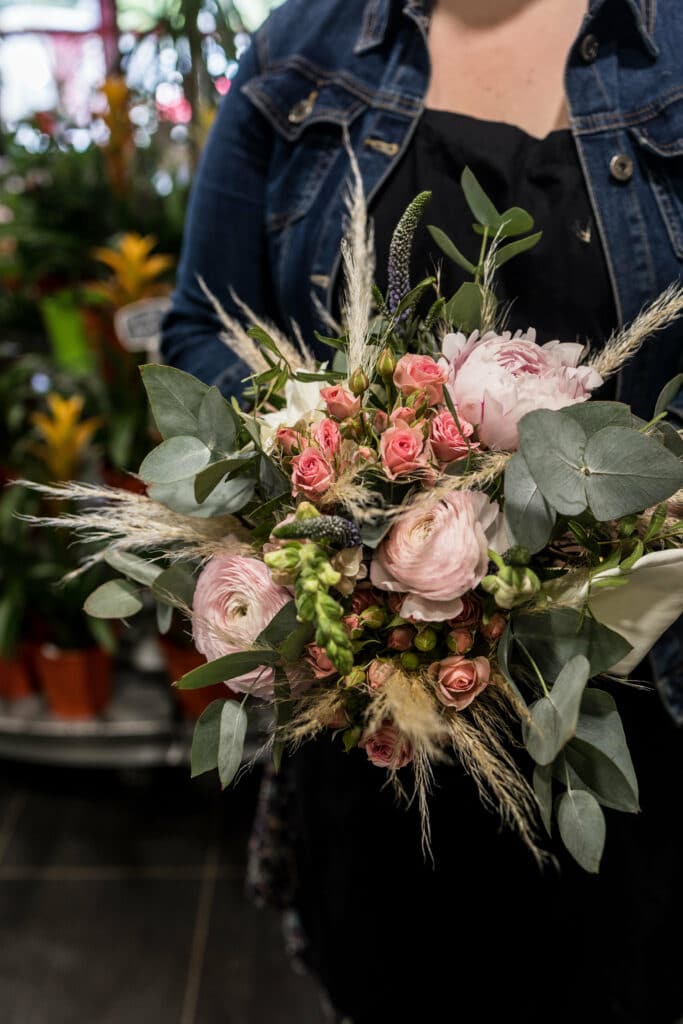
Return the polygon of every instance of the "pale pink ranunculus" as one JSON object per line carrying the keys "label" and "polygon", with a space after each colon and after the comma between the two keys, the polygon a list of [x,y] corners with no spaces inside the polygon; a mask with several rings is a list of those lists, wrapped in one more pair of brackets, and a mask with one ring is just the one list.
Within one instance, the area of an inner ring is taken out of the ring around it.
{"label": "pale pink ranunculus", "polygon": [[333,419],[325,418],[316,426],[313,433],[313,437],[316,443],[323,452],[329,458],[333,458],[339,450],[341,443],[341,435],[337,424]]}
{"label": "pale pink ranunculus", "polygon": [[383,468],[387,477],[392,480],[399,476],[414,472],[423,469],[428,464],[428,453],[425,446],[425,439],[422,430],[416,427],[400,426],[392,426],[381,435],[380,446],[380,454]]}
{"label": "pale pink ranunculus", "polygon": [[[236,555],[219,555],[210,560],[199,575],[193,599],[192,622],[194,643],[198,651],[211,661],[226,655],[248,650],[259,635],[291,597],[287,590],[275,584],[268,568],[264,563],[255,559]],[[273,697],[274,671],[271,666],[255,669],[237,678],[229,680],[230,689],[266,699]]]}
{"label": "pale pink ranunculus", "polygon": [[372,764],[376,766],[397,770],[404,767],[412,761],[413,757],[412,745],[407,737],[403,734],[393,722],[385,720],[380,727],[373,732],[366,732],[359,745],[363,748]]}
{"label": "pale pink ranunculus", "polygon": [[418,391],[424,391],[429,405],[437,405],[443,401],[443,386],[447,378],[445,367],[441,366],[430,356],[415,354],[406,354],[400,358],[396,366],[393,377],[394,383],[402,395],[406,397]]}
{"label": "pale pink ranunculus", "polygon": [[282,449],[286,455],[291,455],[295,449],[300,451],[306,447],[306,438],[300,433],[292,428],[284,427],[277,430],[275,438],[276,442]]}
{"label": "pale pink ranunculus", "polygon": [[375,659],[369,665],[367,671],[368,686],[370,690],[378,690],[394,675],[396,668],[393,661]]}
{"label": "pale pink ranunculus", "polygon": [[303,495],[312,500],[319,498],[328,490],[335,478],[334,469],[318,448],[307,447],[298,455],[291,460],[293,496]]}
{"label": "pale pink ranunculus", "polygon": [[326,405],[329,415],[338,420],[342,420],[356,416],[360,410],[361,406],[361,401],[360,397],[356,397],[341,386],[337,385],[320,389],[320,393]]}
{"label": "pale pink ranunculus", "polygon": [[436,695],[443,704],[461,711],[470,705],[483,691],[488,685],[491,673],[491,667],[487,658],[481,656],[471,659],[458,654],[432,664],[429,670],[429,674],[436,684]]}
{"label": "pale pink ranunculus", "polygon": [[311,668],[316,679],[321,679],[329,677],[337,671],[323,648],[313,642],[306,645],[305,657],[306,661]]}
{"label": "pale pink ranunculus", "polygon": [[479,443],[468,441],[474,431],[473,425],[463,418],[458,417],[462,431],[458,427],[454,418],[450,411],[443,410],[431,419],[430,428],[430,441],[432,450],[437,460],[442,463],[449,463],[467,456],[470,450],[475,450],[479,447]]}
{"label": "pale pink ranunculus", "polygon": [[447,335],[444,340],[442,365],[448,372],[448,388],[459,413],[478,428],[479,440],[490,449],[515,450],[519,444],[518,423],[526,413],[540,409],[555,410],[586,401],[603,382],[601,376],[589,366],[579,365],[584,349],[581,344],[553,341],[541,346],[535,343],[536,331],[530,328],[526,333],[518,332],[513,336],[508,331],[500,336],[491,331],[480,338],[477,331],[468,338],[462,333]]}
{"label": "pale pink ranunculus", "polygon": [[442,621],[454,618],[463,610],[463,595],[477,586],[486,574],[488,567],[488,550],[505,551],[509,545],[504,530],[501,509],[483,493],[461,490],[450,492],[442,497],[410,509],[393,527],[373,556],[370,575],[372,583],[379,589],[406,593],[399,613],[404,617],[419,621]]}

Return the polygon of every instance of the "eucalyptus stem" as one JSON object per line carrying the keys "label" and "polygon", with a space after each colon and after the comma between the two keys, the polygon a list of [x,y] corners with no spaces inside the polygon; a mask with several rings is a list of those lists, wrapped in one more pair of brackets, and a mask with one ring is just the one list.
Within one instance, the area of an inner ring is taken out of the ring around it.
{"label": "eucalyptus stem", "polygon": [[474,283],[478,285],[480,281],[481,274],[484,268],[486,252],[486,247],[488,242],[489,232],[489,227],[485,226],[484,228],[478,264],[476,269]]}
{"label": "eucalyptus stem", "polygon": [[517,638],[516,638],[519,645],[526,656],[539,682],[545,696],[549,698],[550,694],[542,674],[536,662],[524,644]]}

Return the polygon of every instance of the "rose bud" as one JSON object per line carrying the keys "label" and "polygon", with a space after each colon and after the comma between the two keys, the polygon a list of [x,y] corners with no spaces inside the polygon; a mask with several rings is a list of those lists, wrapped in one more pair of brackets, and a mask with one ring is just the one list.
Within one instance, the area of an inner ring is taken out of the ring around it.
{"label": "rose bud", "polygon": [[394,354],[390,348],[386,347],[381,353],[377,362],[377,371],[382,379],[386,383],[392,379],[396,368],[396,359]]}
{"label": "rose bud", "polygon": [[327,407],[329,415],[338,420],[344,420],[356,416],[360,410],[361,406],[360,398],[356,398],[340,386],[321,388],[320,394]]}
{"label": "rose bud", "polygon": [[380,689],[396,671],[395,666],[393,661],[376,659],[370,663],[367,673],[369,689],[374,690]]}
{"label": "rose bud", "polygon": [[349,418],[342,421],[340,428],[341,434],[344,439],[360,442],[363,438],[363,432],[362,427],[358,420]]}
{"label": "rose bud", "polygon": [[355,590],[351,598],[351,611],[358,615],[372,605],[376,603],[375,595],[370,587],[360,587]]}
{"label": "rose bud", "polygon": [[480,631],[483,637],[490,642],[494,642],[500,639],[506,629],[507,623],[506,617],[501,612],[496,612],[485,622],[480,627]]}
{"label": "rose bud", "polygon": [[453,628],[475,628],[479,623],[481,619],[482,609],[481,602],[477,595],[472,591],[464,594],[461,599],[462,605],[462,610],[456,617],[450,620],[449,625]]}
{"label": "rose bud", "polygon": [[460,655],[468,653],[473,648],[475,637],[474,633],[470,630],[460,628],[450,632],[447,638],[447,645],[450,650]]}
{"label": "rose bud", "polygon": [[420,660],[418,654],[412,651],[403,652],[400,657],[401,664],[406,671],[417,671],[420,666]]}
{"label": "rose bud", "polygon": [[399,626],[392,629],[388,635],[387,640],[387,645],[390,650],[401,651],[408,651],[412,646],[415,635],[415,629],[410,626]]}
{"label": "rose bud", "polygon": [[365,671],[359,667],[354,667],[351,672],[344,677],[344,682],[346,686],[353,687],[357,687],[364,686],[367,680]]}
{"label": "rose bud", "polygon": [[367,376],[363,370],[359,368],[354,371],[349,380],[349,387],[352,393],[356,396],[361,396],[366,392],[369,386],[369,381]]}
{"label": "rose bud", "polygon": [[428,627],[418,631],[417,635],[414,640],[414,645],[417,650],[424,653],[430,652],[436,647],[437,641],[437,635],[435,631]]}
{"label": "rose bud", "polygon": [[363,633],[363,629],[359,615],[353,613],[344,617],[343,621],[352,639],[359,639]]}
{"label": "rose bud", "polygon": [[276,434],[276,441],[283,451],[285,455],[291,455],[301,451],[306,445],[305,437],[297,431],[291,428],[279,428]]}
{"label": "rose bud", "polygon": [[387,413],[383,410],[379,410],[374,414],[373,427],[376,432],[380,435],[387,427],[389,422]]}
{"label": "rose bud", "polygon": [[386,614],[383,608],[378,605],[372,605],[363,611],[360,615],[360,621],[365,627],[376,630],[380,629],[386,624]]}

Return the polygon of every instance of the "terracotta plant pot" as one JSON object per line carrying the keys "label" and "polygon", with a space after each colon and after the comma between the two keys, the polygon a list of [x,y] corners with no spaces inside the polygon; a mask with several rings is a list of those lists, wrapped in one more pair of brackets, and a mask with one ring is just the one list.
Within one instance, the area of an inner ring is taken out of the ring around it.
{"label": "terracotta plant pot", "polygon": [[0,656],[0,697],[10,701],[19,700],[31,696],[34,692],[28,668],[25,662],[21,656],[10,658]]}
{"label": "terracotta plant pot", "polygon": [[[224,699],[233,695],[231,691],[223,684],[217,684],[196,690],[181,690],[173,687],[173,692],[185,718],[192,720],[197,720],[206,708],[216,699]],[[162,636],[161,644],[166,662],[167,670],[172,682],[176,681],[189,672],[205,663],[206,659],[193,648],[181,647]]]}
{"label": "terracotta plant pot", "polygon": [[72,720],[84,720],[96,718],[109,703],[111,695],[111,674],[112,664],[110,655],[96,648],[81,650],[62,650],[46,643],[36,652],[35,665],[43,693],[50,710],[56,717]]}

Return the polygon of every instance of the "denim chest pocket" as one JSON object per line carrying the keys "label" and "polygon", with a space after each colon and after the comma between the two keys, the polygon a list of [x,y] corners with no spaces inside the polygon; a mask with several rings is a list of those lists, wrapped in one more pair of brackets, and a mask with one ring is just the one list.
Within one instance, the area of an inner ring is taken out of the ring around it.
{"label": "denim chest pocket", "polygon": [[630,129],[639,146],[642,158],[674,251],[679,260],[683,260],[683,96],[664,107],[657,116]]}
{"label": "denim chest pocket", "polygon": [[295,58],[281,67],[274,67],[250,80],[243,88],[245,95],[268,120],[274,129],[274,141],[266,194],[266,227],[271,232],[281,231],[304,216],[314,205],[340,151],[343,130],[349,127],[368,107],[368,100],[363,94],[363,87],[343,73],[329,74]]}

